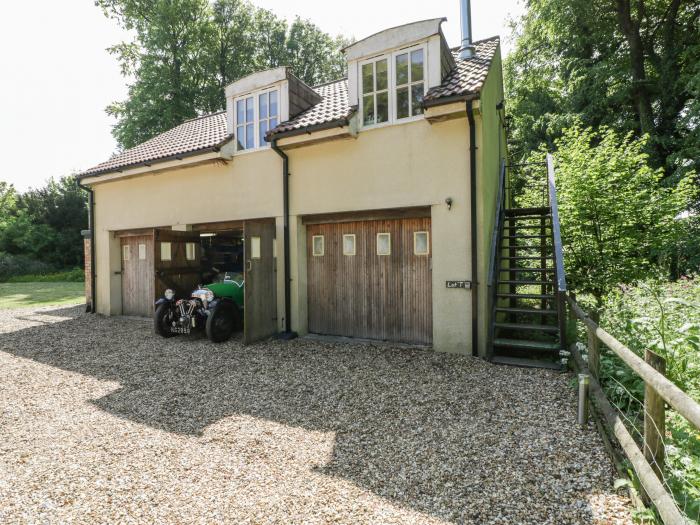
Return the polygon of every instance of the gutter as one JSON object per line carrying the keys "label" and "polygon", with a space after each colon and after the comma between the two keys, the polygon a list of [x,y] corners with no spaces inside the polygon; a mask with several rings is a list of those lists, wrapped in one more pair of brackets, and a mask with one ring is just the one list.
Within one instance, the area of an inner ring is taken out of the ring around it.
{"label": "gutter", "polygon": [[189,157],[210,153],[218,153],[227,143],[233,139],[233,135],[229,135],[222,141],[215,145],[197,149],[182,153],[171,155],[150,160],[127,164],[120,166],[105,169],[92,172],[86,172],[77,176],[78,181],[87,178],[92,178],[114,173],[122,173],[125,171],[142,167],[151,167],[152,165],[176,160],[183,160]]}
{"label": "gutter", "polygon": [[90,240],[90,257],[91,273],[90,277],[91,289],[91,302],[90,306],[86,308],[86,312],[96,313],[96,289],[95,244],[94,213],[94,191],[90,188],[83,185],[79,178],[77,179],[77,183],[80,188],[88,192],[88,224]]}
{"label": "gutter", "polygon": [[426,101],[424,100],[422,104],[422,108],[427,108],[444,105],[456,102],[472,101],[480,98],[480,94],[478,92],[474,93],[468,93],[435,98],[432,98]]}
{"label": "gutter", "polygon": [[280,338],[287,340],[296,338],[297,334],[291,330],[291,285],[290,252],[289,211],[289,157],[277,146],[277,140],[276,138],[271,141],[271,149],[277,153],[282,158],[283,166],[282,174],[283,178],[283,240],[284,262],[284,293],[285,315],[285,329],[284,333],[280,334]]}
{"label": "gutter", "polygon": [[280,139],[300,135],[309,134],[313,132],[336,128],[340,128],[349,125],[349,117],[345,117],[335,120],[291,130],[279,132],[269,135],[268,138],[273,145],[273,150],[276,141]]}
{"label": "gutter", "polygon": [[478,263],[477,250],[478,246],[477,239],[477,218],[476,149],[476,136],[473,104],[473,100],[467,100],[466,104],[466,108],[469,131],[469,167],[470,189],[470,212],[471,234],[471,277],[472,281],[471,298],[472,349],[472,355],[478,357]]}

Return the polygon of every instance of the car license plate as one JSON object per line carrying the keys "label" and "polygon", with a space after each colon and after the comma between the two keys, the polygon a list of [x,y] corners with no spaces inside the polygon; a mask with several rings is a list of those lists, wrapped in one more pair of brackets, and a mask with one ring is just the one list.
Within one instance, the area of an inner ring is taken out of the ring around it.
{"label": "car license plate", "polygon": [[171,327],[171,331],[172,333],[181,334],[188,334],[191,332],[190,331],[189,327]]}

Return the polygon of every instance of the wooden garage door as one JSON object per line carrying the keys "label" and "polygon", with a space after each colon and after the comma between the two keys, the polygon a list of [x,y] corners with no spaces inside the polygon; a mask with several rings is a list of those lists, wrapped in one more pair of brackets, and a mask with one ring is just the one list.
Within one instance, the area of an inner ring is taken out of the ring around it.
{"label": "wooden garage door", "polygon": [[[347,222],[327,224],[312,224],[307,226],[308,307],[309,332],[316,333],[424,344],[432,344],[432,282],[431,273],[430,218],[416,218]],[[382,234],[382,250],[378,250],[378,234]],[[351,248],[353,234],[355,250],[353,256]],[[415,247],[416,233],[418,233],[418,251]],[[387,233],[390,247],[387,251]],[[380,255],[377,251],[383,251],[387,255]]]}
{"label": "wooden garage door", "polygon": [[149,235],[121,237],[122,281],[122,311],[123,315],[151,316],[153,312],[154,294],[153,236]]}

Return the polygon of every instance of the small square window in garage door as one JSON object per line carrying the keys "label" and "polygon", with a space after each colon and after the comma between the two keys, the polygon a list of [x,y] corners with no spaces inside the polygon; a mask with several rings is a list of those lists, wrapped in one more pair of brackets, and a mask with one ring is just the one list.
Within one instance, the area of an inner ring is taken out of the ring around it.
{"label": "small square window in garage door", "polygon": [[317,235],[312,237],[312,256],[323,256],[325,252],[324,239],[324,235]]}
{"label": "small square window in garage door", "polygon": [[377,255],[384,256],[391,255],[391,233],[378,233],[376,238],[377,250]]}
{"label": "small square window in garage door", "polygon": [[414,233],[414,255],[428,255],[430,250],[429,249],[429,232],[425,231],[418,231]]}
{"label": "small square window in garage door", "polygon": [[343,255],[352,256],[356,255],[356,234],[343,234]]}

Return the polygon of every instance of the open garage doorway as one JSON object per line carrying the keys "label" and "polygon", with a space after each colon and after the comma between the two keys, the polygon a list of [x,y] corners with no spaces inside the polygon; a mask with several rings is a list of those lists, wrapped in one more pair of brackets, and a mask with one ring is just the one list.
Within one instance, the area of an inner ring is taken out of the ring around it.
{"label": "open garage doorway", "polygon": [[177,253],[187,253],[187,243],[196,243],[196,251],[193,255],[199,270],[197,283],[193,283],[189,275],[161,269],[155,270],[158,276],[168,273],[177,279],[180,289],[190,284],[190,291],[200,284],[204,286],[214,283],[224,283],[243,289],[243,343],[251,343],[274,335],[277,331],[276,270],[275,229],[274,219],[197,224],[192,226],[192,230],[187,232],[176,232],[168,231],[165,235],[169,238],[174,238],[185,244],[185,252],[180,248]]}
{"label": "open garage doorway", "polygon": [[251,343],[274,335],[278,329],[277,325],[275,223],[274,219],[212,223],[193,225],[190,231],[177,231],[166,227],[114,233],[121,238],[123,313],[127,315],[153,316],[155,300],[164,296],[166,289],[173,289],[177,298],[188,298],[198,286],[225,284],[217,288],[229,290],[240,302],[244,343]]}

